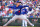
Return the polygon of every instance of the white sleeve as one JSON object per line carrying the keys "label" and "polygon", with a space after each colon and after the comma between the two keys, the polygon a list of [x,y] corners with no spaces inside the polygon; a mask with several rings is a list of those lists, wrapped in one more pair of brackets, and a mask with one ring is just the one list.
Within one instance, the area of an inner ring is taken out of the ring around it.
{"label": "white sleeve", "polygon": [[33,8],[32,11],[28,11],[27,15],[29,15],[34,12]]}

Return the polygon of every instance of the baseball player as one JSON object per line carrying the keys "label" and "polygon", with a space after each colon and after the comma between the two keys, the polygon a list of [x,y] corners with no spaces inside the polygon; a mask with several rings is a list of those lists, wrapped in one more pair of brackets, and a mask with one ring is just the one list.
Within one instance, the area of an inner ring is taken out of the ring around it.
{"label": "baseball player", "polygon": [[[35,26],[32,23],[30,23],[30,21],[28,19],[27,20],[25,15],[21,15],[21,10],[23,7],[30,7],[28,5],[25,5],[25,6],[20,5],[21,2],[17,2],[17,4],[13,6],[8,6],[9,8],[13,8],[15,10],[15,16],[11,19],[4,25],[3,26],[6,26],[9,24],[13,21],[17,19],[21,19],[21,20],[24,20],[27,21],[31,26]],[[15,9],[16,9],[16,10]]]}

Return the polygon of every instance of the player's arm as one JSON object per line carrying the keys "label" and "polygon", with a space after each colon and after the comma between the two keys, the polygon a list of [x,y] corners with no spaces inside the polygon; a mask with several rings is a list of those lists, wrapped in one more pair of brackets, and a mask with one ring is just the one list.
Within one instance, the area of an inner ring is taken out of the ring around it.
{"label": "player's arm", "polygon": [[23,5],[25,6],[21,6],[21,8],[26,7],[30,7],[27,5]]}
{"label": "player's arm", "polygon": [[13,8],[15,6],[8,6],[9,8]]}
{"label": "player's arm", "polygon": [[24,5],[23,7],[30,7],[28,5]]}

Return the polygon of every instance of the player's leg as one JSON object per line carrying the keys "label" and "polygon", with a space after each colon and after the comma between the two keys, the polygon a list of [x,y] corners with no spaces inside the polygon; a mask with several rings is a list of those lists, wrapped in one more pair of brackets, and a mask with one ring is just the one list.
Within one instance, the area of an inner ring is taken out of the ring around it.
{"label": "player's leg", "polygon": [[26,22],[28,22],[31,26],[35,26],[27,19],[26,15],[21,15],[21,19],[26,20]]}
{"label": "player's leg", "polygon": [[34,26],[34,24],[33,24],[27,19],[25,20],[32,26]]}
{"label": "player's leg", "polygon": [[[27,27],[27,21],[23,20],[28,18],[26,18],[26,15],[25,15],[21,15],[20,18],[24,21],[22,22],[23,26],[25,25]],[[25,24],[24,25],[24,23],[25,23]]]}
{"label": "player's leg", "polygon": [[2,26],[7,26],[9,24],[13,21],[17,19],[17,16],[16,15],[11,19],[4,25]]}
{"label": "player's leg", "polygon": [[26,21],[22,20],[22,26],[25,26],[24,23]]}
{"label": "player's leg", "polygon": [[25,21],[25,26],[27,27],[27,21]]}
{"label": "player's leg", "polygon": [[[27,21],[25,21],[25,26],[27,27]],[[27,19],[27,15],[25,15],[26,20]]]}

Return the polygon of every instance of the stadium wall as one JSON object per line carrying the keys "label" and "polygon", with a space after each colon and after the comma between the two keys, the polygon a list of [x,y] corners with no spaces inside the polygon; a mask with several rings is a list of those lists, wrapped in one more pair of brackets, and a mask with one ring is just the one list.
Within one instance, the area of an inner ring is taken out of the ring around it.
{"label": "stadium wall", "polygon": [[[33,23],[35,26],[40,26],[40,18],[28,18],[31,23]],[[3,26],[4,24],[7,23],[12,17],[0,17],[0,26]],[[7,26],[21,26],[22,25],[22,20],[19,20],[17,19],[17,20],[15,20],[15,22],[14,21]],[[8,19],[6,23],[4,20]],[[28,26],[29,26],[29,23]],[[5,19],[3,20],[3,19]],[[18,22],[19,21],[19,22]]]}

